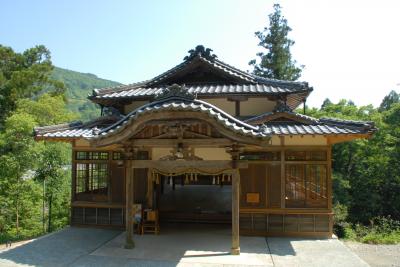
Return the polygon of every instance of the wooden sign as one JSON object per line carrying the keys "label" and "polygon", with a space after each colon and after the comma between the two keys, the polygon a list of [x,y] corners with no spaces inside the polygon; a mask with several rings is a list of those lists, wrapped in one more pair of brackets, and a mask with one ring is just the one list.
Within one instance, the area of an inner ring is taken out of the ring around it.
{"label": "wooden sign", "polygon": [[254,203],[258,204],[260,200],[260,198],[259,193],[247,193],[246,196],[246,202],[249,203]]}

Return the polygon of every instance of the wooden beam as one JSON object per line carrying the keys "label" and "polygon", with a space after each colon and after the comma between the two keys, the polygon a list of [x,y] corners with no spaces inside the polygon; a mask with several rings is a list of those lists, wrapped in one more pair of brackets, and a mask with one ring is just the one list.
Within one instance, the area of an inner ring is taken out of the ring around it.
{"label": "wooden beam", "polygon": [[184,145],[188,145],[196,147],[223,147],[230,146],[234,143],[232,141],[226,138],[203,138],[199,139],[197,138],[183,139],[182,140],[176,139],[136,139],[132,141],[132,146],[147,147],[175,147],[179,143],[183,143]]}
{"label": "wooden beam", "polygon": [[[224,169],[231,170],[233,161],[227,160],[206,160],[190,161],[180,160],[172,161],[150,160],[132,160],[132,168],[154,168],[159,170],[173,171],[174,168],[187,168],[216,169],[214,168],[220,169]],[[248,168],[248,161],[237,161],[237,168]]]}

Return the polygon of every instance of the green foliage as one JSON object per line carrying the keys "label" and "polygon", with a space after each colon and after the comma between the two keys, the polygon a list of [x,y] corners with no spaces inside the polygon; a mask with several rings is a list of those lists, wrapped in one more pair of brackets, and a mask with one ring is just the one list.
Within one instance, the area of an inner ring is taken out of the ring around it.
{"label": "green foliage", "polygon": [[[67,221],[64,219],[68,217],[68,212],[62,212],[69,210],[69,201],[70,183],[68,182],[71,178],[65,175],[69,173],[63,167],[69,163],[70,159],[70,154],[68,149],[64,144],[56,143],[46,143],[41,146],[40,157],[38,160],[38,166],[36,170],[36,180],[44,184],[44,194],[48,209],[48,231],[51,231],[61,226]],[[57,217],[54,216],[54,209],[57,213]],[[55,219],[55,223],[53,222],[53,218]]]}
{"label": "green foliage", "polygon": [[320,109],[306,109],[306,114],[317,118],[326,117],[334,117],[344,119],[364,121],[373,121],[379,130],[368,140],[357,140],[334,145],[332,150],[333,184],[333,204],[335,215],[335,231],[338,236],[363,242],[374,243],[390,243],[399,242],[399,229],[397,225],[400,218],[400,104],[395,93],[391,92],[382,102],[381,106],[377,109],[370,105],[358,107],[351,101],[343,100],[333,104],[329,99],[325,100]]}
{"label": "green foliage", "polygon": [[392,90],[383,100],[381,104],[380,103],[379,111],[385,111],[389,110],[392,106],[393,104],[400,103],[400,93],[399,95],[396,91]]}
{"label": "green foliage", "polygon": [[66,103],[63,100],[63,96],[52,96],[48,94],[43,94],[35,101],[28,99],[22,99],[17,102],[18,108],[17,114],[30,114],[34,119],[36,124],[39,126],[51,125],[63,122],[67,122],[72,120],[77,119],[77,115],[70,112],[66,111],[67,107]]}
{"label": "green foliage", "polygon": [[22,53],[16,53],[11,48],[0,45],[0,128],[3,127],[3,124],[6,119],[16,108],[18,100],[25,98],[31,98],[38,94],[45,86],[54,95],[62,95],[64,92],[64,88],[63,84],[49,78],[49,76],[53,68],[51,61],[50,53],[45,47],[41,45],[28,49]]}
{"label": "green foliage", "polygon": [[[69,193],[70,189],[68,171],[65,167],[69,165],[70,149],[67,144],[49,144],[33,141],[33,133],[34,126],[53,124],[69,121],[75,117],[72,113],[67,112],[63,94],[64,86],[62,82],[51,79],[49,75],[53,69],[50,59],[50,52],[43,46],[39,46],[29,49],[22,53],[15,53],[11,48],[0,46],[0,204],[0,243],[9,240],[17,240],[39,235],[43,233],[42,218],[53,221],[49,230],[61,227],[67,223],[69,207]],[[42,209],[43,198],[48,204],[50,198],[52,205],[52,212],[46,215]],[[41,180],[34,177],[48,180],[47,190],[44,198]]]}
{"label": "green foliage", "polygon": [[258,45],[267,50],[267,53],[261,52],[257,53],[259,61],[255,59],[250,61],[249,64],[254,67],[253,73],[262,77],[276,79],[293,81],[298,79],[300,77],[303,66],[298,67],[296,61],[292,59],[290,48],[295,42],[288,38],[288,34],[291,30],[281,12],[281,8],[279,4],[275,4],[273,13],[269,15],[269,27],[265,27],[262,32],[259,31],[254,34],[260,40]]}
{"label": "green foliage", "polygon": [[395,244],[400,243],[400,222],[394,220],[390,217],[376,217],[371,220],[370,225],[366,226],[361,224],[354,224],[356,225],[347,224],[344,228],[344,234],[342,237],[345,239],[352,240],[365,243],[374,244]]}
{"label": "green foliage", "polygon": [[51,77],[56,80],[64,83],[66,87],[66,95],[68,100],[67,107],[71,111],[83,120],[87,120],[95,118],[100,115],[100,111],[98,107],[87,99],[87,96],[92,93],[92,90],[96,88],[101,88],[113,86],[120,85],[119,83],[99,78],[95,75],[87,73],[82,73],[55,67],[52,73]]}

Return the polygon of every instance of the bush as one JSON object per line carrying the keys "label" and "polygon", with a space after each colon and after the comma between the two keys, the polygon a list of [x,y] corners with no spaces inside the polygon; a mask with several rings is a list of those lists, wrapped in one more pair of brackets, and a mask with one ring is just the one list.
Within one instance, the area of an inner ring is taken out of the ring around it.
{"label": "bush", "polygon": [[392,219],[389,215],[388,217],[378,217],[371,219],[369,227],[361,224],[352,224],[344,222],[340,222],[334,226],[335,232],[339,238],[342,238],[350,240],[354,240],[360,242],[372,244],[395,244],[400,243],[400,222]]}
{"label": "bush", "polygon": [[400,243],[400,231],[393,232],[388,234],[378,233],[373,231],[369,233],[366,236],[362,237],[360,241],[364,243],[373,244],[395,244]]}

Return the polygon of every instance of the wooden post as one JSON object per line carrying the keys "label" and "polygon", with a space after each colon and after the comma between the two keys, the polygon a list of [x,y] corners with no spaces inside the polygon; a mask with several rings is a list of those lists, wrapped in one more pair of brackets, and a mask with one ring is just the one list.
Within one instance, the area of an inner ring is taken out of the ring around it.
{"label": "wooden post", "polygon": [[281,150],[280,148],[281,157],[280,161],[281,167],[281,205],[281,209],[285,209],[286,201],[286,176],[285,171],[286,173],[285,158],[285,148],[284,150],[285,142],[285,138],[284,136],[280,136],[280,142]]}
{"label": "wooden post", "polygon": [[[328,140],[327,159],[327,174],[326,172],[327,178],[327,205],[329,212],[332,212],[332,164],[332,146],[329,139]],[[333,216],[329,214],[329,231],[331,237],[333,233]]]}
{"label": "wooden post", "polygon": [[151,209],[153,208],[153,181],[152,172],[151,168],[148,168],[147,177],[147,207]]}
{"label": "wooden post", "polygon": [[239,227],[240,205],[240,173],[238,168],[239,152],[238,148],[236,146],[232,146],[231,154],[232,160],[232,170],[233,168],[232,176],[232,242],[231,255],[240,255]]}
{"label": "wooden post", "polygon": [[239,212],[240,190],[240,176],[239,169],[234,169],[232,177],[232,243],[231,254],[234,255],[240,255],[239,229]]}
{"label": "wooden post", "polygon": [[125,247],[126,249],[130,249],[134,248],[133,234],[134,230],[133,219],[134,214],[133,207],[134,197],[133,192],[134,172],[133,172],[131,160],[127,160],[126,165],[126,178],[125,176],[126,184],[126,240]]}

